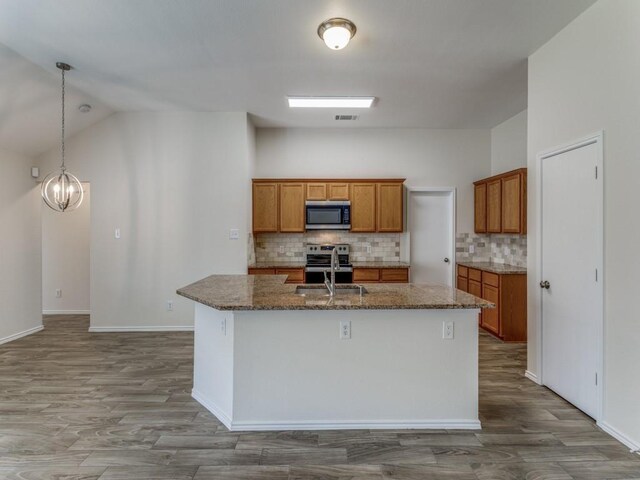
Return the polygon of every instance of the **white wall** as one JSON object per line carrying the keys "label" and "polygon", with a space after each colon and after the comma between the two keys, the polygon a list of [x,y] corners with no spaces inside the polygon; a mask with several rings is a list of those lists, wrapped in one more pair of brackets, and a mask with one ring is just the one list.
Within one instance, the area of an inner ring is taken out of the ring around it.
{"label": "white wall", "polygon": [[407,186],[452,186],[458,188],[458,232],[473,232],[473,181],[488,176],[491,169],[491,138],[489,130],[459,130],[391,129],[257,129],[257,158],[256,177],[348,178],[405,177]]}
{"label": "white wall", "polygon": [[0,273],[0,343],[42,327],[41,248],[41,199],[37,185],[30,175],[31,160],[26,157],[8,152],[0,151],[0,168],[2,183],[0,190]]}
{"label": "white wall", "polygon": [[640,241],[640,217],[637,213],[638,191],[640,184],[640,137],[638,133],[640,114],[640,3],[636,0],[600,0],[529,58],[529,105],[528,109],[529,149],[529,253],[529,370],[537,374],[539,341],[537,337],[539,294],[540,289],[536,287],[538,261],[535,241],[537,205],[535,167],[537,153],[584,137],[601,129],[605,131],[604,150],[605,226],[605,389],[604,422],[640,447],[640,328],[637,299],[640,282],[640,257],[637,252]]}
{"label": "white wall", "polygon": [[[61,214],[52,210],[42,203],[42,281],[43,313],[48,314],[77,313],[89,313],[90,307],[90,189],[89,183],[83,183],[84,195],[83,202],[78,209]],[[56,294],[57,289],[62,290],[62,296],[57,299]]]}
{"label": "white wall", "polygon": [[491,168],[492,174],[498,174],[519,168],[527,167],[527,110],[525,110],[498,125],[491,130]]}
{"label": "white wall", "polygon": [[[213,273],[245,273],[247,263],[246,237],[248,224],[250,179],[249,124],[246,113],[117,113],[71,138],[67,144],[67,167],[84,181],[91,182],[91,327],[96,330],[111,328],[183,328],[193,326],[193,302],[176,296],[175,289]],[[39,159],[42,165],[54,166],[59,159],[56,147]],[[228,240],[231,227],[240,229],[240,240]],[[174,312],[167,311],[165,303],[174,300]],[[121,228],[121,239],[114,239],[115,228]]]}

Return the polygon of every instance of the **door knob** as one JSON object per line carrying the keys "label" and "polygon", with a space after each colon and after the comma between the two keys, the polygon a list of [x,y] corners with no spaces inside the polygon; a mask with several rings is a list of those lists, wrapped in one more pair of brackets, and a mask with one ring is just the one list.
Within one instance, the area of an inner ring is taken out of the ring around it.
{"label": "door knob", "polygon": [[541,281],[540,283],[540,287],[545,289],[549,289],[550,288],[550,284],[549,281]]}
{"label": "door knob", "polygon": [[450,262],[449,258],[445,257],[444,260],[445,263],[449,263]]}

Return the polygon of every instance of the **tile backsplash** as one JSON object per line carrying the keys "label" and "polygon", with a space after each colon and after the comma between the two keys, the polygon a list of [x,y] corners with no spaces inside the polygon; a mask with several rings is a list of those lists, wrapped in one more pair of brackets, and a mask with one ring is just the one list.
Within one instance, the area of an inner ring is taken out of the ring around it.
{"label": "tile backsplash", "polygon": [[[255,261],[259,263],[277,260],[279,262],[305,262],[306,244],[343,243],[351,245],[351,261],[400,261],[400,234],[360,234],[348,232],[308,232],[296,234],[257,234],[253,240],[255,255]],[[367,247],[371,247],[368,253]]]}
{"label": "tile backsplash", "polygon": [[458,261],[470,260],[503,263],[521,267],[527,267],[527,239],[526,235],[503,235],[499,234],[485,235],[481,235],[473,233],[460,233],[456,235],[456,257]]}

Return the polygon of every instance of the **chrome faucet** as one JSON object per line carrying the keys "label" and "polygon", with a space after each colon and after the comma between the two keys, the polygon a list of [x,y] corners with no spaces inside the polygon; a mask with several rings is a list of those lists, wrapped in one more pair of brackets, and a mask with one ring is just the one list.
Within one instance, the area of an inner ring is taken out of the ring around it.
{"label": "chrome faucet", "polygon": [[340,266],[338,252],[336,247],[334,247],[331,252],[330,269],[330,280],[327,276],[327,272],[328,271],[324,270],[325,285],[327,288],[331,297],[335,296],[335,290],[336,286],[335,281],[335,272],[340,270]]}

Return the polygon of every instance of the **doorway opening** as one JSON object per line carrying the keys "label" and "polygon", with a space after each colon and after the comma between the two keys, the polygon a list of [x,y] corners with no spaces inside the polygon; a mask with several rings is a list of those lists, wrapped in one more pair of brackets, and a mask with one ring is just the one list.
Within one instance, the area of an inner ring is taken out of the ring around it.
{"label": "doorway opening", "polygon": [[75,210],[63,213],[55,212],[43,204],[42,209],[42,295],[43,315],[90,315],[90,209],[91,198],[89,182],[82,182],[84,197],[82,204]]}

